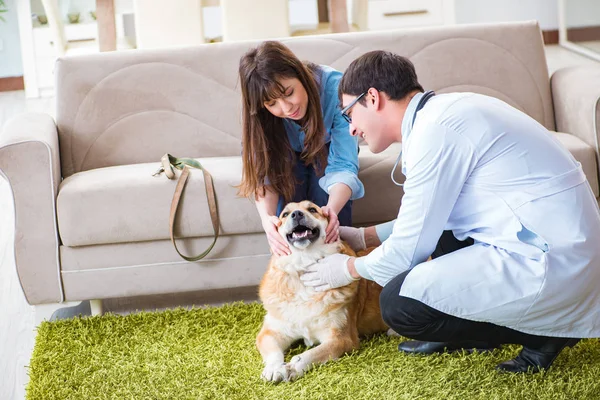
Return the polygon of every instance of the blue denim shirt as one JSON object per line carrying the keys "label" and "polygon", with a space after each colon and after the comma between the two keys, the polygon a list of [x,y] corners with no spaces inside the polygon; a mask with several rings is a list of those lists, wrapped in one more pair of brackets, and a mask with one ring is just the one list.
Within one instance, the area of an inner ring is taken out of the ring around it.
{"label": "blue denim shirt", "polygon": [[[324,176],[319,179],[319,186],[328,193],[330,188],[337,183],[344,183],[352,190],[351,201],[364,196],[364,186],[358,178],[358,138],[350,135],[348,124],[341,115],[338,98],[338,88],[342,73],[328,66],[321,66],[321,77],[317,76],[317,83],[319,87],[321,107],[323,115],[325,130],[325,142],[330,144],[327,165]],[[284,124],[292,150],[300,153],[304,146],[305,134],[297,123],[290,119],[284,119]]]}

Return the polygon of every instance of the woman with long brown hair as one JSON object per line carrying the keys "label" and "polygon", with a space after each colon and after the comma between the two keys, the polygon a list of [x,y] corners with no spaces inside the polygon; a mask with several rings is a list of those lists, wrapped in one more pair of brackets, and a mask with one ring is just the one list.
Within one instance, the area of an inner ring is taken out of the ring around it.
{"label": "woman with long brown hair", "polygon": [[289,254],[289,248],[277,231],[279,221],[278,216],[287,202],[294,201],[311,200],[322,208],[329,219],[326,235],[326,242],[337,240],[339,225],[351,226],[351,201],[364,196],[364,188],[358,177],[358,139],[349,134],[348,125],[339,108],[338,87],[342,74],[330,67],[301,62],[288,47],[277,41],[267,41],[248,51],[241,59],[239,68],[243,105],[242,155],[243,171],[240,194],[254,199],[272,252],[277,255]]}

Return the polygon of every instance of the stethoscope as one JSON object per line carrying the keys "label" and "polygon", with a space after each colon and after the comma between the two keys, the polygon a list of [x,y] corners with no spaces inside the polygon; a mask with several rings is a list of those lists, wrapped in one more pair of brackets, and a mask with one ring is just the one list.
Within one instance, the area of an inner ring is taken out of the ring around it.
{"label": "stethoscope", "polygon": [[[435,91],[426,91],[417,104],[410,127],[412,128],[414,124],[418,112],[423,108],[427,101],[431,99],[435,95]],[[402,153],[402,149],[401,149],[393,168],[391,172],[391,179],[395,185],[402,187],[405,185],[398,182],[394,178],[394,173],[401,159]]]}

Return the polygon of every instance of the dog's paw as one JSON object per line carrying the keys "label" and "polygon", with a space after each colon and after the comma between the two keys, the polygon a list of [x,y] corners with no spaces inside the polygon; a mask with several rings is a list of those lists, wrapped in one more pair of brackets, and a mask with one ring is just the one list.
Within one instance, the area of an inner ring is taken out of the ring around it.
{"label": "dog's paw", "polygon": [[389,328],[386,333],[388,337],[399,337],[402,336],[393,330],[393,329]]}
{"label": "dog's paw", "polygon": [[261,378],[266,381],[276,383],[288,380],[289,373],[288,371],[287,364],[283,363],[279,363],[273,364],[266,365],[261,374]]}
{"label": "dog's paw", "polygon": [[286,364],[287,374],[288,376],[286,380],[289,381],[293,381],[300,377],[304,374],[305,364],[300,356],[301,355],[296,355],[291,359],[289,363]]}

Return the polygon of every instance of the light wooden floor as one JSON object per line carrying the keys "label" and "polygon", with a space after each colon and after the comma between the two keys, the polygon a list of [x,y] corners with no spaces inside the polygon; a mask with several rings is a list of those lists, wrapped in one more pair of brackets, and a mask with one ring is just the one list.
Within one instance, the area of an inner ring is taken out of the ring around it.
{"label": "light wooden floor", "polygon": [[[0,400],[19,400],[24,399],[27,380],[27,368],[34,342],[35,332],[33,308],[26,303],[17,278],[12,247],[14,238],[14,218],[11,192],[6,181],[0,178]],[[254,288],[246,290],[226,291],[203,294],[173,295],[111,300],[104,303],[105,308],[112,312],[126,313],[141,309],[153,309],[196,304],[200,305],[208,303],[217,304],[233,298],[240,299],[255,299]],[[46,112],[54,116],[54,98],[26,100],[23,92],[0,93],[0,127],[13,116],[21,112],[32,111]],[[552,72],[566,66],[587,64],[600,66],[597,62],[556,46],[547,46],[548,71]]]}
{"label": "light wooden floor", "polygon": [[592,41],[582,42],[576,43],[591,50],[596,52],[600,54],[600,40],[595,40],[597,41]]}

